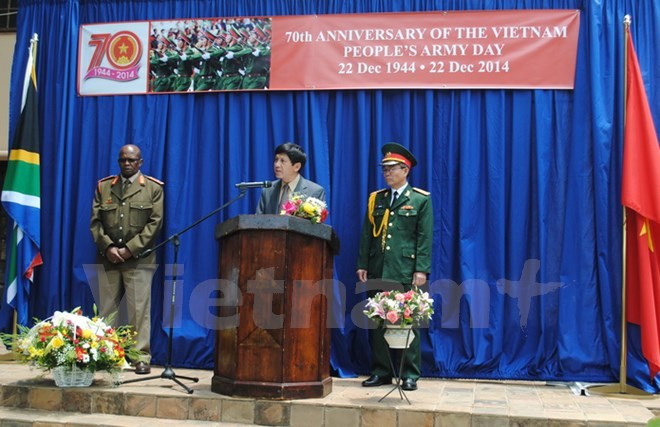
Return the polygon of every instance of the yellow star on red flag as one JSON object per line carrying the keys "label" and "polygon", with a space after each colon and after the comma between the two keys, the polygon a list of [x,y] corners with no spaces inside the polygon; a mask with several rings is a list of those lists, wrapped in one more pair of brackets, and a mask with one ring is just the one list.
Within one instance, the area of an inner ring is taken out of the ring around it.
{"label": "yellow star on red flag", "polygon": [[642,237],[646,235],[648,243],[649,249],[652,252],[654,252],[654,248],[653,241],[651,233],[651,229],[648,218],[646,219],[642,225],[642,227],[640,231],[639,236]]}

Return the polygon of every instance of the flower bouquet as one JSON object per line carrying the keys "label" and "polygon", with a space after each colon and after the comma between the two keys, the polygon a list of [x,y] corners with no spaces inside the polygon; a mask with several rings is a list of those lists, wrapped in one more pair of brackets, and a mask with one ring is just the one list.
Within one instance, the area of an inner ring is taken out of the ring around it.
{"label": "flower bouquet", "polygon": [[377,293],[374,297],[368,299],[364,312],[369,318],[377,322],[380,326],[385,328],[384,337],[390,348],[403,349],[408,348],[415,338],[411,328],[419,325],[424,321],[430,319],[433,313],[433,301],[426,292],[422,292],[415,288],[406,292],[396,291],[385,291]]}
{"label": "flower bouquet", "polygon": [[3,333],[3,341],[12,347],[18,360],[44,370],[52,370],[57,383],[64,373],[69,372],[85,373],[89,384],[68,384],[63,386],[79,386],[91,384],[94,372],[105,371],[116,375],[124,368],[129,366],[126,360],[126,356],[134,360],[142,353],[134,348],[136,332],[129,326],[114,328],[106,323],[104,319],[97,317],[90,318],[85,316],[79,307],[69,312],[56,311],[49,319],[39,321],[31,328],[19,325],[19,332],[16,337]]}
{"label": "flower bouquet", "polygon": [[307,219],[314,223],[322,223],[327,219],[328,213],[326,203],[316,198],[294,193],[290,200],[283,204],[280,214],[285,215],[290,215]]}
{"label": "flower bouquet", "polygon": [[408,326],[417,326],[424,321],[431,319],[433,312],[433,301],[427,292],[423,292],[416,288],[403,292],[397,290],[391,291],[383,291],[378,293],[373,297],[368,299],[364,312],[367,317],[375,321],[381,326],[393,325]]}

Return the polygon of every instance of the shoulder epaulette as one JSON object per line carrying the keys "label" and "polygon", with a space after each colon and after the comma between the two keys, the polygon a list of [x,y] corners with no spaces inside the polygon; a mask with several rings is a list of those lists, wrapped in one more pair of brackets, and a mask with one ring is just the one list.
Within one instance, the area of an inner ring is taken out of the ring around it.
{"label": "shoulder epaulette", "polygon": [[112,179],[118,177],[115,175],[111,175],[109,176],[108,176],[99,180],[98,182],[100,183],[101,182],[108,181],[106,180]]}
{"label": "shoulder epaulette", "polygon": [[112,175],[101,179],[98,181],[97,186],[98,191],[101,192],[101,186],[103,182],[107,181],[112,179],[112,182],[110,184],[111,186],[114,185],[119,178],[119,176],[117,175]]}
{"label": "shoulder epaulette", "polygon": [[384,189],[377,190],[371,193],[370,194],[370,195],[374,195],[388,190],[388,188],[384,188]]}
{"label": "shoulder epaulette", "polygon": [[414,191],[426,196],[430,196],[431,193],[428,191],[414,187],[413,188]]}
{"label": "shoulder epaulette", "polygon": [[153,177],[145,175],[142,176],[144,176],[148,179],[162,186],[164,186],[164,182],[157,179]]}

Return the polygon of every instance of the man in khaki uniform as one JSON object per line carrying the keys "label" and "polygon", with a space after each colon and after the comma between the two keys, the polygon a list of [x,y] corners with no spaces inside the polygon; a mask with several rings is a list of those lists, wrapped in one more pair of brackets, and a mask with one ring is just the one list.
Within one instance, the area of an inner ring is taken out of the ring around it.
{"label": "man in khaki uniform", "polygon": [[[406,292],[414,286],[420,286],[426,283],[431,264],[431,253],[433,229],[433,213],[430,193],[410,186],[407,179],[410,170],[417,162],[414,156],[404,147],[396,143],[389,143],[382,147],[383,159],[380,163],[388,188],[373,192],[370,196],[361,234],[357,267],[357,276],[360,281],[378,280],[386,287],[388,282],[393,285],[402,286]],[[384,328],[379,328],[371,331],[372,367],[371,376],[361,384],[367,388],[391,383],[392,375],[388,353],[389,348],[384,338]],[[402,379],[402,388],[409,391],[417,389],[417,381],[421,373],[421,356],[419,332],[414,328],[415,337],[405,353],[404,363],[400,375]]]}
{"label": "man in khaki uniform", "polygon": [[126,296],[128,309],[129,323],[134,326],[137,333],[137,349],[146,353],[142,360],[135,361],[135,372],[139,374],[150,373],[151,282],[157,266],[155,252],[140,258],[141,254],[152,247],[162,226],[164,205],[163,183],[140,172],[140,168],[143,163],[140,149],[134,145],[125,145],[120,150],[118,160],[121,174],[107,177],[98,182],[94,198],[90,229],[99,252],[98,262],[103,265],[106,274],[100,274],[99,281],[100,302],[100,316],[106,317],[117,312],[122,297]]}

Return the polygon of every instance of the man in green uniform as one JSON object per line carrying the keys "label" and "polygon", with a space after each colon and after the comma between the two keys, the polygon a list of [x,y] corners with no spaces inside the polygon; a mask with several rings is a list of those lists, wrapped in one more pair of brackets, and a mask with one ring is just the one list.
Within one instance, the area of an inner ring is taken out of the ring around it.
{"label": "man in green uniform", "polygon": [[251,50],[251,54],[243,55],[242,61],[245,73],[241,86],[242,89],[263,89],[267,88],[270,68],[270,46],[259,43],[255,32],[249,34],[249,36],[246,47]]}
{"label": "man in green uniform", "polygon": [[[417,162],[414,156],[404,147],[396,143],[389,143],[382,146],[383,159],[380,163],[388,188],[371,193],[361,233],[357,269],[358,281],[378,280],[385,286],[389,283],[406,291],[426,283],[430,270],[433,227],[433,213],[430,193],[410,186],[407,180],[410,170]],[[372,355],[371,377],[362,382],[362,386],[369,387],[392,383],[392,376],[388,346],[384,339],[384,328],[378,328],[370,332]],[[410,346],[405,352],[404,363],[399,374],[402,379],[402,388],[409,391],[417,389],[417,381],[421,373],[421,357],[419,331],[414,330],[415,337]]]}
{"label": "man in green uniform", "polygon": [[241,57],[251,53],[253,51],[239,43],[238,39],[233,35],[231,31],[227,31],[224,36],[224,55],[221,60],[222,72],[222,76],[217,80],[215,90],[236,90],[241,88],[244,72]]}
{"label": "man in green uniform", "polygon": [[151,50],[150,57],[150,71],[152,75],[152,92],[168,92],[172,90],[172,85],[175,79],[174,72],[174,67],[176,61],[172,52],[161,39],[157,43],[157,48]]}
{"label": "man in green uniform", "polygon": [[176,78],[173,84],[173,91],[178,92],[193,91],[192,78],[194,71],[195,65],[198,64],[201,58],[201,54],[199,50],[191,48],[191,43],[187,36],[183,34],[180,34],[177,39],[176,60],[176,68],[175,70]]}
{"label": "man in green uniform", "polygon": [[129,322],[138,333],[136,348],[145,353],[143,358],[135,362],[135,372],[139,374],[150,373],[151,282],[157,266],[155,251],[145,256],[140,256],[153,246],[162,225],[164,205],[163,183],[140,172],[140,168],[143,162],[140,149],[134,145],[125,145],[120,149],[118,161],[121,173],[102,179],[98,183],[94,198],[90,229],[99,253],[97,262],[103,266],[106,274],[99,274],[99,301],[100,315],[105,318],[118,311],[121,298],[126,295]]}
{"label": "man in green uniform", "polygon": [[205,91],[214,90],[219,78],[218,71],[220,67],[218,62],[222,54],[224,54],[224,49],[216,45],[215,42],[210,40],[211,34],[200,34],[196,47],[200,53],[200,57],[197,62],[199,70],[194,77],[194,91]]}

